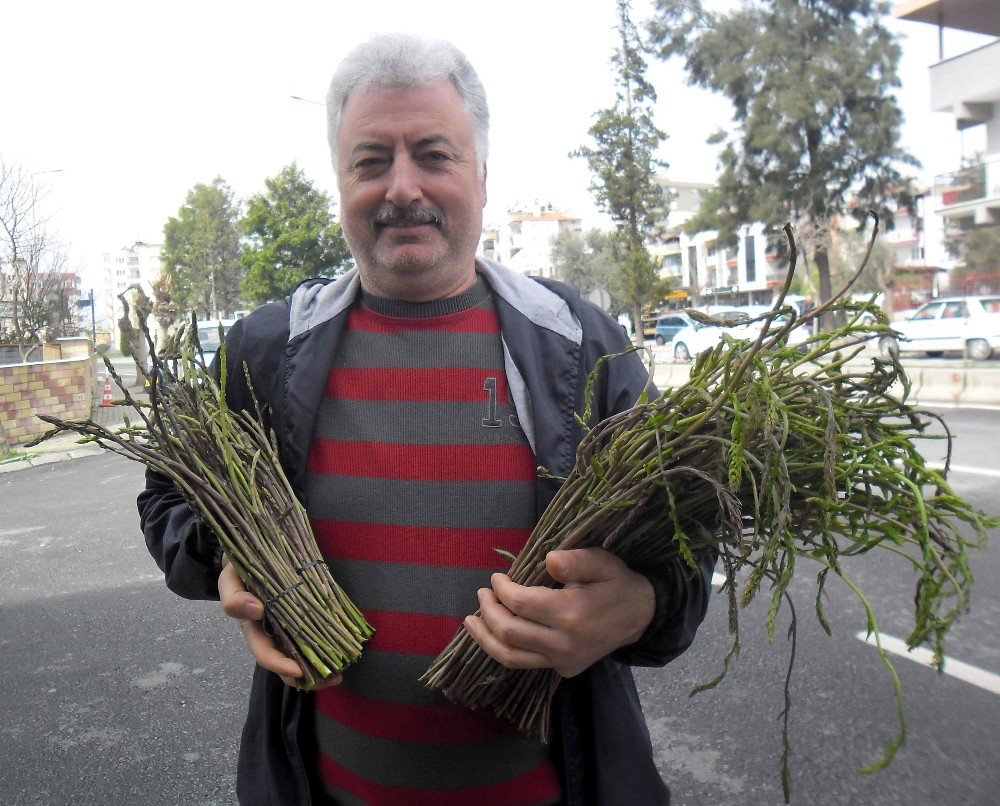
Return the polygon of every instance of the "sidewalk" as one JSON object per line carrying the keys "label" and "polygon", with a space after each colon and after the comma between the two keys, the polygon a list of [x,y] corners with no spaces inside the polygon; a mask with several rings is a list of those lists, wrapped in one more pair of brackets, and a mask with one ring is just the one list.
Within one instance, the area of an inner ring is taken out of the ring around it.
{"label": "sidewalk", "polygon": [[[105,449],[93,443],[80,443],[81,436],[73,432],[65,432],[29,448],[20,447],[14,449],[26,455],[12,460],[0,461],[0,474],[18,471],[41,465],[105,453]],[[124,424],[124,417],[133,412],[130,406],[116,406],[102,407],[98,405],[91,412],[92,421],[112,430]],[[130,393],[134,396],[145,397],[130,389]]]}

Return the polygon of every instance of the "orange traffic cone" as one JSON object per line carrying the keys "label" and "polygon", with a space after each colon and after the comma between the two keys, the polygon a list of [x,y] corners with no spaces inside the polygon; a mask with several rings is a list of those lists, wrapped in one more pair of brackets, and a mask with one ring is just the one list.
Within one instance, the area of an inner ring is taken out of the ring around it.
{"label": "orange traffic cone", "polygon": [[101,404],[101,407],[109,407],[114,406],[112,395],[112,390],[110,378],[106,376],[104,385],[103,396]]}

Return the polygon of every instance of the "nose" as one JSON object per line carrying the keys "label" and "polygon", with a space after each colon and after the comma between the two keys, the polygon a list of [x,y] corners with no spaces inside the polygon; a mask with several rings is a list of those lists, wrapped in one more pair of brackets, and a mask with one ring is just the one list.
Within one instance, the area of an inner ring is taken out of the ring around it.
{"label": "nose", "polygon": [[422,199],[422,192],[420,184],[420,176],[418,167],[409,156],[401,155],[394,159],[390,171],[389,184],[386,194],[386,200],[401,208],[405,208]]}

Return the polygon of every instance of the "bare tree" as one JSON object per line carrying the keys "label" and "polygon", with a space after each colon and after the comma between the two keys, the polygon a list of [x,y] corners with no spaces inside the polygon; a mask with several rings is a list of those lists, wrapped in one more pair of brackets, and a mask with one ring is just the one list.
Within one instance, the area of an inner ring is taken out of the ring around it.
{"label": "bare tree", "polygon": [[22,361],[27,361],[46,337],[63,334],[71,318],[68,299],[64,286],[64,278],[67,274],[68,256],[55,239],[46,231],[43,204],[45,194],[21,165],[5,163],[0,156],[0,274],[0,300],[3,304],[4,318],[10,322],[5,335],[17,345]]}
{"label": "bare tree", "polygon": [[[147,328],[148,318],[153,310],[154,304],[139,285],[133,285],[118,295],[123,305],[123,314],[118,323],[120,329],[125,335],[128,340],[131,354],[138,365],[146,367],[149,356],[149,348],[144,333]],[[142,376],[138,376],[135,383],[139,384]]]}

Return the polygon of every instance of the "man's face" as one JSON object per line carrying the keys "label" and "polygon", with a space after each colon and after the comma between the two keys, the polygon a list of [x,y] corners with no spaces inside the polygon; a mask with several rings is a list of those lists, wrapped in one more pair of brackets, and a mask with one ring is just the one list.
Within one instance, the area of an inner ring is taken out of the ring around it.
{"label": "man's face", "polygon": [[486,202],[485,177],[478,177],[474,134],[470,119],[456,88],[448,81],[416,88],[363,90],[350,94],[342,114],[338,145],[338,173],[343,231],[361,272],[362,286],[374,294],[412,301],[424,301],[460,293],[475,280],[474,257],[482,229],[482,209]]}

